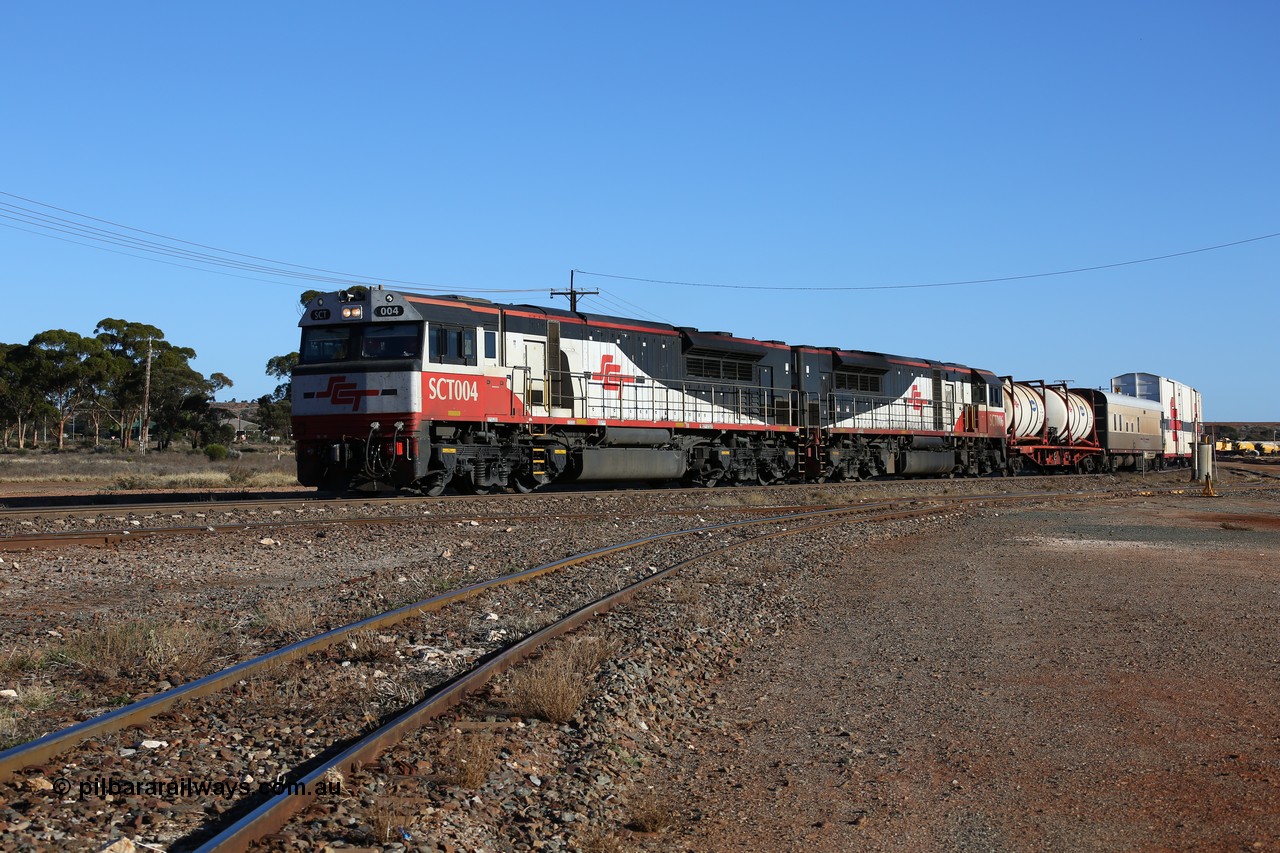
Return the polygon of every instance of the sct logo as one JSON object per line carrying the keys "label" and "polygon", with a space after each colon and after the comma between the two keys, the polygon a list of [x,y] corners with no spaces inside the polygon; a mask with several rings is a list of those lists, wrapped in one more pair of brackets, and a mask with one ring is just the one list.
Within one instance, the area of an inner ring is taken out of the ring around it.
{"label": "sct logo", "polygon": [[913,384],[908,402],[917,413],[921,412],[924,406],[929,404],[928,400],[922,396],[920,390]]}
{"label": "sct logo", "polygon": [[594,380],[602,382],[604,388],[613,390],[621,400],[622,392],[623,383],[634,383],[636,379],[630,376],[622,376],[621,371],[621,365],[615,362],[612,355],[607,354],[602,356],[600,371],[592,376]]}
{"label": "sct logo", "polygon": [[358,389],[356,383],[347,381],[347,376],[330,376],[326,390],[315,393],[315,399],[329,399],[331,405],[338,406],[350,405],[352,413],[358,411],[362,397],[378,396],[381,392],[375,389]]}

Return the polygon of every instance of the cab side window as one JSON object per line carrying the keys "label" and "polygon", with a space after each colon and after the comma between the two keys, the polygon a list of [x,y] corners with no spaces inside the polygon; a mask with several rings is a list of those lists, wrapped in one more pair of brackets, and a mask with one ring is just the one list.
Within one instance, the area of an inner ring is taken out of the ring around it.
{"label": "cab side window", "polygon": [[429,335],[429,360],[436,363],[447,364],[472,365],[477,364],[475,330],[445,325],[432,325]]}

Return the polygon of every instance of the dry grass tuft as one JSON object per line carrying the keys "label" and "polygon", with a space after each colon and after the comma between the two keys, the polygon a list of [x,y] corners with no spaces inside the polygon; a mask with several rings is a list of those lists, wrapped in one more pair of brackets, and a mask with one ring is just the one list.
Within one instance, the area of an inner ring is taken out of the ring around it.
{"label": "dry grass tuft", "polygon": [[0,653],[0,674],[13,676],[29,673],[42,668],[46,665],[46,658],[44,654],[38,652],[22,649],[14,646],[6,653]]}
{"label": "dry grass tuft", "polygon": [[688,582],[677,582],[668,590],[668,599],[675,604],[685,606],[691,605],[699,601],[701,597],[702,589],[696,584]]}
{"label": "dry grass tuft", "polygon": [[273,598],[262,603],[256,609],[256,621],[267,631],[284,639],[293,640],[303,639],[316,633],[315,616],[312,606],[307,601],[290,598]]}
{"label": "dry grass tuft", "polygon": [[247,702],[264,715],[281,715],[306,709],[309,703],[305,693],[302,679],[291,663],[274,665],[252,676],[245,686],[243,694]]}
{"label": "dry grass tuft", "polygon": [[218,636],[220,632],[208,625],[181,621],[166,623],[140,619],[130,619],[104,624],[66,640],[63,644],[50,652],[49,659],[53,662],[75,666],[97,677],[108,679],[124,675],[151,677],[165,677],[174,672],[193,673],[209,671],[218,657]]}
{"label": "dry grass tuft", "polygon": [[472,733],[458,738],[449,757],[450,763],[442,773],[443,778],[449,784],[470,790],[478,789],[487,781],[490,770],[499,754],[499,744],[497,738],[490,733]]}
{"label": "dry grass tuft", "polygon": [[600,831],[596,831],[585,836],[581,842],[581,849],[586,853],[625,853],[629,849],[623,840],[614,835]]}
{"label": "dry grass tuft", "polygon": [[57,696],[55,692],[47,687],[36,685],[17,687],[18,701],[26,709],[33,712],[43,711],[53,707],[57,700]]}
{"label": "dry grass tuft", "polygon": [[1254,528],[1244,525],[1231,522],[1221,522],[1221,529],[1232,531],[1252,531]]}
{"label": "dry grass tuft", "polygon": [[676,819],[676,810],[668,797],[652,789],[646,789],[637,796],[630,807],[631,819],[627,826],[630,829],[641,832],[654,833],[662,831],[673,825]]}
{"label": "dry grass tuft", "polygon": [[615,656],[621,647],[619,640],[588,636],[566,642],[538,661],[514,673],[509,684],[507,701],[513,713],[520,716],[540,718],[553,723],[563,723],[573,718],[581,704],[590,692],[592,678],[604,662]]}
{"label": "dry grass tuft", "polygon": [[373,841],[379,845],[387,845],[394,841],[401,841],[400,831],[406,821],[405,816],[385,799],[380,798],[364,809],[365,821]]}
{"label": "dry grass tuft", "polygon": [[375,663],[395,660],[396,643],[383,643],[373,629],[365,629],[348,634],[343,645],[339,647],[343,659],[359,662]]}
{"label": "dry grass tuft", "polygon": [[5,749],[23,743],[27,740],[23,721],[15,710],[5,705],[0,705],[0,749]]}

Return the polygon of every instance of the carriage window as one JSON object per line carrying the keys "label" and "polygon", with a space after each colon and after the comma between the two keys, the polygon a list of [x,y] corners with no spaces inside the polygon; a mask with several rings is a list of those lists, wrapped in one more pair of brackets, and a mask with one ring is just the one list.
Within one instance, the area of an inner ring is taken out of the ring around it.
{"label": "carriage window", "polygon": [[468,363],[474,362],[475,358],[475,331],[470,329],[461,331],[461,354],[463,359]]}
{"label": "carriage window", "polygon": [[300,357],[300,363],[314,363],[344,360],[348,357],[350,333],[350,327],[312,327],[303,329]]}
{"label": "carriage window", "polygon": [[484,333],[484,357],[487,359],[495,359],[497,356],[496,332],[487,329]]}

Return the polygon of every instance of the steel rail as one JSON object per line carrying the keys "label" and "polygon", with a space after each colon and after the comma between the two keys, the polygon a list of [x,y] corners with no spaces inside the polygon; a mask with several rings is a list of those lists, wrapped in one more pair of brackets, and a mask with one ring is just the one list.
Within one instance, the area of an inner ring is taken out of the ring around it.
{"label": "steel rail", "polygon": [[[554,519],[581,519],[614,517],[627,514],[614,511],[596,511],[588,513],[505,514],[501,515],[364,516],[335,518],[279,519],[264,521],[143,528],[120,530],[113,528],[94,530],[12,534],[0,537],[0,552],[25,551],[79,546],[96,547],[115,545],[125,541],[153,536],[183,536],[213,533],[245,532],[281,528],[336,526],[350,524],[403,524],[411,522],[433,524],[476,522],[480,523],[534,521]],[[833,508],[829,503],[803,506],[743,507],[711,507],[658,510],[651,515],[673,516],[707,514],[717,512],[750,514],[774,513]]]}
{"label": "steel rail", "polygon": [[[382,751],[400,741],[408,734],[461,702],[467,695],[479,689],[495,675],[536,652],[540,647],[630,600],[647,587],[672,575],[688,565],[764,540],[800,534],[844,523],[847,519],[836,519],[764,534],[709,550],[671,565],[576,610],[489,657],[473,669],[454,678],[434,691],[430,695],[291,783],[195,849],[196,853],[224,853],[247,850],[254,841],[279,830],[296,814],[315,800],[317,784],[333,769],[347,766],[356,769],[375,760]],[[885,521],[929,515],[947,511],[951,507],[945,505],[864,517],[858,521]]]}
{"label": "steel rail", "polygon": [[141,722],[167,710],[180,701],[208,695],[262,669],[329,648],[354,632],[384,628],[421,614],[431,612],[468,599],[490,589],[516,584],[601,557],[672,538],[720,530],[837,514],[854,514],[892,504],[886,503],[814,510],[793,514],[727,522],[651,535],[619,544],[595,549],[518,572],[479,582],[345,625],[297,642],[107,713],[0,752],[0,783],[13,778],[21,768],[41,764],[84,738],[105,734]]}
{"label": "steel rail", "polygon": [[[233,511],[251,508],[274,508],[293,509],[304,507],[365,504],[408,505],[427,502],[444,506],[459,502],[507,498],[518,501],[528,501],[540,498],[579,495],[613,496],[635,494],[639,489],[590,489],[572,490],[566,484],[550,490],[542,489],[530,494],[504,493],[489,495],[470,495],[454,494],[431,497],[423,495],[376,494],[336,497],[309,492],[295,493],[302,496],[284,496],[279,493],[210,492],[193,496],[189,493],[174,496],[173,500],[145,500],[156,495],[58,496],[46,498],[35,496],[0,497],[0,519],[34,518],[52,514],[72,516],[118,514],[171,513],[178,511]],[[766,487],[772,492],[823,487],[847,488],[851,489],[904,482],[896,480],[866,480],[819,483],[782,483]],[[962,483],[981,480],[1017,482],[1054,481],[1064,476],[1053,474],[1027,474],[1012,478],[962,478]],[[709,491],[705,487],[692,488],[680,486],[660,490],[665,493],[703,494]],[[958,481],[942,479],[931,479],[923,481],[946,484]],[[1168,469],[1149,475],[1176,473],[1181,469]],[[69,503],[76,498],[88,498],[88,503]],[[1106,474],[1073,475],[1077,477],[1100,477]],[[715,494],[725,490],[717,489],[708,493]],[[130,501],[131,496],[139,498],[137,502]],[[649,487],[643,491],[660,491]]]}

